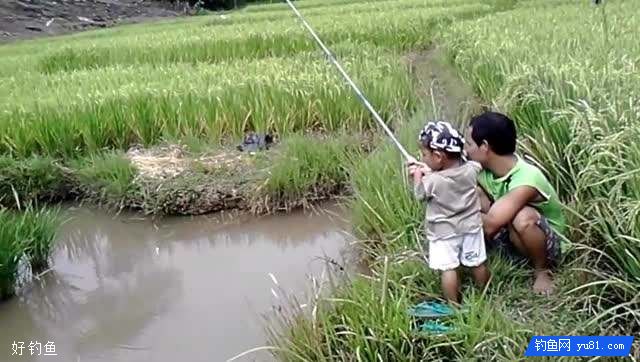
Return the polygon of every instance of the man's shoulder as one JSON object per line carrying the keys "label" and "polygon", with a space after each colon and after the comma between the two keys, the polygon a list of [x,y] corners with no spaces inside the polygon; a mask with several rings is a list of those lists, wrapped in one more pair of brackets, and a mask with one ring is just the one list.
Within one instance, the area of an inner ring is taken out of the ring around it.
{"label": "man's shoulder", "polygon": [[524,157],[519,159],[517,172],[513,173],[512,183],[515,185],[524,183],[525,184],[533,184],[533,186],[538,186],[541,184],[548,184],[550,185],[547,177],[541,168],[536,165],[532,160],[526,157]]}

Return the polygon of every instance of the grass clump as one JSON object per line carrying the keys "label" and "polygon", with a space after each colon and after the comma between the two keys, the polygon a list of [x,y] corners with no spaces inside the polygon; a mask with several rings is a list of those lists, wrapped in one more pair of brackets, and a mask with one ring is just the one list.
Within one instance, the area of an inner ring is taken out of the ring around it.
{"label": "grass clump", "polygon": [[54,202],[65,198],[68,193],[68,187],[67,176],[58,161],[52,158],[44,157],[32,157],[25,159],[18,159],[6,156],[0,156],[0,204],[6,207],[19,209],[24,204],[28,204],[34,202]]}
{"label": "grass clump", "polygon": [[[281,361],[316,360],[418,361],[433,360],[520,360],[528,342],[533,335],[597,334],[597,329],[584,323],[584,313],[576,312],[575,305],[565,302],[567,295],[559,295],[548,298],[531,297],[525,282],[531,277],[521,266],[502,260],[496,255],[489,256],[494,277],[486,290],[476,289],[468,279],[463,290],[464,306],[453,315],[440,322],[455,328],[451,333],[442,335],[428,334],[419,331],[420,320],[415,320],[407,314],[408,308],[415,303],[440,296],[439,276],[428,268],[421,253],[410,247],[385,252],[373,261],[371,275],[347,276],[349,282],[338,285],[317,283],[322,287],[331,288],[322,292],[314,289],[314,297],[308,301],[296,301],[286,306],[268,328],[274,355]],[[562,278],[564,291],[578,284],[569,278]]]}
{"label": "grass clump", "polygon": [[361,158],[365,141],[357,135],[348,135],[344,134],[330,137],[322,136],[318,137],[298,135],[289,138],[275,151],[277,155],[268,159],[269,165],[265,165],[265,181],[257,188],[257,195],[262,201],[256,203],[265,207],[288,209],[342,193],[348,181],[350,168],[354,161]]}
{"label": "grass clump", "polygon": [[74,170],[74,176],[76,180],[76,188],[75,192],[82,194],[84,198],[88,199],[108,207],[112,207],[120,209],[126,207],[134,208],[139,207],[136,203],[139,202],[141,192],[139,184],[135,182],[137,174],[136,169],[126,157],[122,154],[117,152],[112,152],[88,157],[75,160],[71,162],[71,166]]}
{"label": "grass clump", "polygon": [[8,209],[0,209],[0,300],[11,297],[15,292],[16,281],[18,277],[18,269],[20,261],[25,257],[34,272],[45,270],[48,265],[48,258],[54,246],[56,230],[59,225],[58,213],[57,209],[44,209],[28,206],[19,213]]}
{"label": "grass clump", "polygon": [[[354,197],[351,202],[352,216],[353,223],[360,238],[367,240],[374,240],[365,251],[373,251],[376,256],[386,249],[374,250],[375,246],[380,246],[378,241],[385,240],[391,244],[400,248],[415,244],[416,232],[423,217],[419,204],[415,201],[408,185],[407,178],[404,172],[404,162],[395,147],[385,138],[380,146],[359,163],[355,164],[350,181],[354,190]],[[403,126],[397,137],[405,145],[410,153],[417,155],[417,148],[415,140],[415,132],[423,126],[424,112],[420,110],[415,118]]]}

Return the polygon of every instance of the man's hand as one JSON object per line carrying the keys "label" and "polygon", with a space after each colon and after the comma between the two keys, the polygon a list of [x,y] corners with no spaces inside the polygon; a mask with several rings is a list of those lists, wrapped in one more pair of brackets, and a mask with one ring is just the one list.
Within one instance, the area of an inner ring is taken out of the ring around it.
{"label": "man's hand", "polygon": [[482,215],[483,227],[486,238],[492,239],[501,228],[511,223],[515,217],[529,202],[534,200],[538,197],[538,193],[536,189],[529,186],[520,186],[511,191],[497,201],[492,205],[487,213]]}

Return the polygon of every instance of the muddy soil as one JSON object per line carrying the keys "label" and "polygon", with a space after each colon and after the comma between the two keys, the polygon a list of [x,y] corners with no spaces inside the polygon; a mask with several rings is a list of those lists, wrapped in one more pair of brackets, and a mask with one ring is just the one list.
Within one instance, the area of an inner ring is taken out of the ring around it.
{"label": "muddy soil", "polygon": [[178,2],[173,4],[162,0],[21,0],[1,0],[0,5],[0,43],[8,42],[20,39],[59,35],[86,30],[109,27],[121,24],[134,23],[189,14],[184,4]]}
{"label": "muddy soil", "polygon": [[223,148],[204,153],[191,153],[179,145],[166,145],[148,149],[140,148],[132,148],[126,153],[126,157],[136,169],[138,174],[137,182],[143,191],[142,208],[151,214],[196,215],[231,209],[248,209],[251,205],[251,195],[257,187],[257,181],[264,179],[261,161],[267,158],[275,157],[275,152],[265,152],[255,155],[245,152],[240,152],[230,148]]}

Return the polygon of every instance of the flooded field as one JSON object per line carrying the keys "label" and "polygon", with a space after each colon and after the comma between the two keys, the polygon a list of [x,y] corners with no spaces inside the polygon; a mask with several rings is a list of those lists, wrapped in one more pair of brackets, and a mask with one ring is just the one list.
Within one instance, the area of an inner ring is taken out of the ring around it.
{"label": "flooded field", "polygon": [[[158,223],[129,214],[115,216],[91,209],[77,208],[68,210],[69,220],[60,231],[52,270],[25,288],[14,298],[0,305],[0,361],[224,361],[249,349],[265,345],[263,314],[272,311],[274,306],[284,302],[269,273],[273,274],[282,288],[301,297],[310,288],[309,275],[319,276],[325,266],[324,255],[342,262],[350,236],[345,230],[350,230],[340,207],[330,203],[318,211],[256,218],[243,215],[206,216],[165,219]],[[237,359],[243,361],[270,361],[270,357],[265,351]],[[51,340],[57,356],[45,356],[45,344]],[[13,355],[13,342],[24,342],[21,356]],[[41,352],[36,348],[31,356],[30,341],[41,343]]]}

